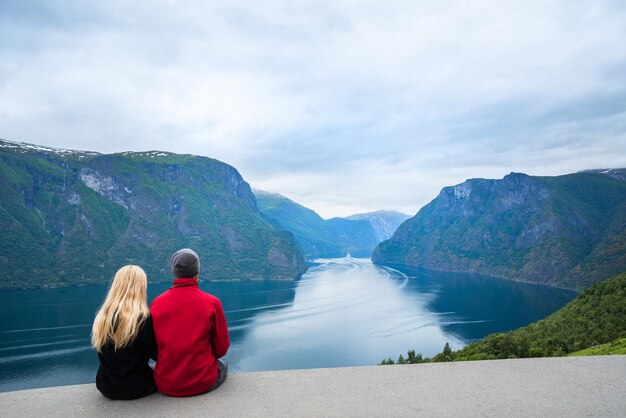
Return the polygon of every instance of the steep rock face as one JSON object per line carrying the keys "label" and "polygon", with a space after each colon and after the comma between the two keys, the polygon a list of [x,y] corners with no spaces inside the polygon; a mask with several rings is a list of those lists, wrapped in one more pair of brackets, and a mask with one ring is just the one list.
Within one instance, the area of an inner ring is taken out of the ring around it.
{"label": "steep rock face", "polygon": [[326,257],[342,257],[349,253],[356,257],[370,257],[374,248],[378,242],[374,231],[370,223],[366,220],[349,220],[341,218],[336,218],[325,220],[313,211],[279,194],[255,190],[256,197],[259,210],[271,220],[294,234],[307,258]]}
{"label": "steep rock face", "polygon": [[171,280],[168,266],[169,256],[180,247],[193,247],[201,256],[201,277],[207,279],[292,279],[306,271],[306,262],[291,234],[266,220],[257,210],[255,198],[248,185],[233,167],[210,158],[159,152],[124,153],[108,155],[62,150],[0,141],[0,256],[1,288],[49,286],[107,282],[118,267],[129,263],[138,264],[145,269],[151,281]]}
{"label": "steep rock face", "polygon": [[586,172],[556,177],[533,177],[523,174],[513,173],[500,180],[473,179],[456,186],[444,188],[437,198],[420,210],[417,215],[401,225],[390,240],[382,242],[375,250],[372,258],[374,262],[385,264],[404,264],[438,270],[477,272],[512,279],[580,289],[602,279],[626,270],[626,221],[626,183],[617,176],[621,170],[613,170],[611,174]]}
{"label": "steep rock face", "polygon": [[357,214],[349,216],[345,219],[354,220],[368,220],[375,232],[377,242],[380,242],[389,239],[403,222],[410,218],[411,216],[395,211],[386,211],[383,210],[379,211]]}

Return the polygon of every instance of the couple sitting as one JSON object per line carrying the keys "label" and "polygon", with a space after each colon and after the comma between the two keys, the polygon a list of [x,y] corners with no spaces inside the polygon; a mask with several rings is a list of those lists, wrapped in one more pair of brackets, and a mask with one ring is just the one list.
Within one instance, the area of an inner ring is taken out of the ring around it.
{"label": "couple sitting", "polygon": [[[111,399],[134,399],[146,396],[158,390],[168,396],[192,396],[211,391],[221,385],[227,376],[227,365],[218,359],[225,355],[230,344],[227,326],[221,302],[215,297],[200,290],[198,286],[199,258],[191,249],[182,249],[174,254],[171,259],[172,272],[176,278],[172,287],[154,300],[149,310],[147,303],[147,276],[140,267],[131,265],[123,267],[116,273],[107,296],[94,321],[92,333],[92,344],[98,353],[100,364],[96,378],[96,386],[103,395]],[[157,362],[154,370],[148,365],[150,357]]]}

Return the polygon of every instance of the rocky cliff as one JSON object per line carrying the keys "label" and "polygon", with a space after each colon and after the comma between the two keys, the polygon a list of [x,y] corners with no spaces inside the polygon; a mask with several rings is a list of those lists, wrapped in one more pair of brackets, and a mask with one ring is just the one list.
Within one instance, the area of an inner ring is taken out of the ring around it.
{"label": "rocky cliff", "polygon": [[52,286],[108,282],[117,268],[129,263],[138,264],[146,270],[150,281],[166,281],[171,279],[168,264],[170,254],[181,247],[192,247],[201,257],[201,276],[206,279],[292,279],[306,271],[306,262],[291,234],[266,220],[257,210],[255,198],[247,184],[233,167],[210,158],[161,152],[128,152],[106,155],[96,153],[54,149],[0,140],[0,288]]}
{"label": "rocky cliff", "polygon": [[477,272],[515,280],[526,281],[579,289],[626,270],[626,183],[623,178],[626,170],[599,170],[555,177],[535,177],[513,172],[500,180],[472,179],[456,186],[443,188],[439,196],[419,211],[417,215],[401,225],[391,239],[383,242],[375,249],[372,260],[384,264],[401,264],[441,270]]}

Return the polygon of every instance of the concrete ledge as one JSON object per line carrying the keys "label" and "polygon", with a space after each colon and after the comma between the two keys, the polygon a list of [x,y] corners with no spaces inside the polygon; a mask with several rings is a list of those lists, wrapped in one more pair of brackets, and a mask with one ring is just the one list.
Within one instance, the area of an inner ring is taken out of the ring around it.
{"label": "concrete ledge", "polygon": [[532,416],[541,417],[582,416],[623,417],[626,409],[626,356],[590,357],[511,360],[395,366],[382,366],[233,374],[216,392],[190,398],[168,398],[158,393],[137,401],[110,401],[102,397],[93,385],[69,386],[0,393],[0,409],[3,417],[42,416],[51,417],[158,416],[280,417],[363,416],[463,416]]}

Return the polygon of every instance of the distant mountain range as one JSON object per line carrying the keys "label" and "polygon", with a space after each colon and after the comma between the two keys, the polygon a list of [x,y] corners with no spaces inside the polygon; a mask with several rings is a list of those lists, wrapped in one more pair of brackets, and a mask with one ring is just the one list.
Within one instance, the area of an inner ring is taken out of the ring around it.
{"label": "distant mountain range", "polygon": [[278,194],[251,190],[235,168],[214,159],[155,151],[108,154],[58,149],[0,140],[0,289],[66,285],[107,282],[118,267],[131,262],[145,267],[151,281],[170,280],[168,258],[177,248],[192,247],[202,256],[202,277],[209,279],[293,279],[307,270],[306,257],[371,256],[375,263],[417,266],[437,270],[476,272],[503,278],[580,289],[626,270],[626,169],[591,170],[563,176],[539,177],[514,172],[500,180],[472,179],[458,185],[444,188],[438,197],[400,225],[409,216],[387,210],[325,220],[311,210]]}
{"label": "distant mountain range", "polygon": [[254,189],[258,207],[262,213],[282,227],[293,233],[300,244],[306,257],[310,258],[323,257],[342,257],[348,254],[357,257],[370,257],[375,246],[382,240],[378,237],[388,237],[402,221],[410,216],[391,211],[381,211],[355,215],[345,218],[334,218],[325,220],[315,212],[279,194]]}
{"label": "distant mountain range", "polygon": [[411,217],[411,216],[395,211],[386,211],[382,210],[373,212],[357,214],[346,217],[349,220],[368,220],[374,230],[377,242],[381,242],[390,238],[400,225],[405,221]]}
{"label": "distant mountain range", "polygon": [[138,264],[146,270],[150,281],[170,281],[169,256],[180,247],[192,247],[201,257],[201,279],[292,279],[306,271],[307,264],[292,234],[266,219],[257,209],[255,198],[248,185],[234,167],[210,158],[161,152],[127,152],[107,155],[98,153],[63,150],[0,140],[0,289],[66,285],[108,282],[117,268],[129,263]]}
{"label": "distant mountain range", "polygon": [[603,279],[626,271],[626,169],[594,170],[554,177],[537,177],[513,172],[500,180],[472,179],[456,186],[444,188],[437,198],[424,207],[412,218],[403,223],[389,240],[382,242],[375,250],[372,258],[375,263],[417,266],[437,270],[475,272],[516,280],[580,289]]}

